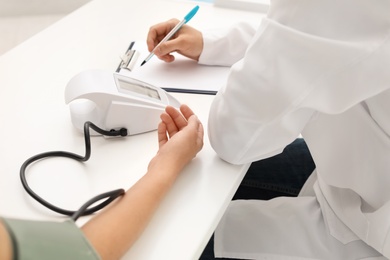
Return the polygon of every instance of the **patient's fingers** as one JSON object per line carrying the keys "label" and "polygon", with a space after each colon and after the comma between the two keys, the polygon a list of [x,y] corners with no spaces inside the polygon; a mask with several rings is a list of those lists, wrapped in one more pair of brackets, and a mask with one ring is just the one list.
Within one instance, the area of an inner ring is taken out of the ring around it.
{"label": "patient's fingers", "polygon": [[179,129],[176,125],[171,116],[167,113],[162,113],[160,117],[163,122],[166,126],[166,132],[168,132],[169,137],[171,137],[179,131]]}
{"label": "patient's fingers", "polygon": [[167,114],[171,117],[178,130],[180,130],[186,126],[188,124],[186,119],[178,110],[171,106],[167,106],[165,110]]}
{"label": "patient's fingers", "polygon": [[189,118],[193,115],[194,115],[194,112],[186,105],[184,104],[180,106],[180,110],[183,115],[186,118],[187,122]]}

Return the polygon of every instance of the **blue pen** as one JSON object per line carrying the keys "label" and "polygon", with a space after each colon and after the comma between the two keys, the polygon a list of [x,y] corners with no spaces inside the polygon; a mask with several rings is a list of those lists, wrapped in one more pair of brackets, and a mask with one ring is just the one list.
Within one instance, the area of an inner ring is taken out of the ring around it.
{"label": "blue pen", "polygon": [[153,50],[145,59],[141,64],[141,66],[151,59],[154,54],[154,51],[163,43],[169,40],[177,31],[193,17],[197,12],[199,8],[199,6],[195,6],[184,18],[184,19],[175,26],[163,39]]}

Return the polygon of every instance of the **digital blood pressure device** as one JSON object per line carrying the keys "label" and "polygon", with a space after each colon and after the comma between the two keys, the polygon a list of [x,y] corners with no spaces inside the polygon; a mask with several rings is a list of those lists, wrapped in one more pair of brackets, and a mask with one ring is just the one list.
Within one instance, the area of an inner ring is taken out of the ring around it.
{"label": "digital blood pressure device", "polygon": [[[160,88],[127,76],[102,70],[89,70],[80,73],[73,77],[66,86],[65,93],[65,102],[69,104],[72,123],[78,130],[83,131],[85,122],[90,121],[97,125],[103,129],[108,130],[123,128],[127,128],[127,135],[133,135],[150,131],[157,129],[161,114],[168,104],[177,108],[181,105],[176,99],[164,90]],[[91,134],[97,135],[97,132],[91,132]]]}

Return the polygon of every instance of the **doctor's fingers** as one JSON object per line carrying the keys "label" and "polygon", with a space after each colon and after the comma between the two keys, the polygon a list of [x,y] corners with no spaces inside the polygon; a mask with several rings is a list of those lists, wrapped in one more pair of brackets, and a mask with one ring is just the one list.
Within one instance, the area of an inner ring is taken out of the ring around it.
{"label": "doctor's fingers", "polygon": [[161,59],[166,58],[165,56],[171,56],[170,54],[174,52],[180,53],[182,55],[194,60],[199,60],[199,57],[203,49],[203,37],[201,32],[185,24],[174,36],[173,38],[166,42],[161,44],[156,49],[154,53]]}
{"label": "doctor's fingers", "polygon": [[148,51],[152,51],[163,38],[179,23],[179,19],[170,19],[170,20],[151,26],[148,33],[147,37],[147,41]]}

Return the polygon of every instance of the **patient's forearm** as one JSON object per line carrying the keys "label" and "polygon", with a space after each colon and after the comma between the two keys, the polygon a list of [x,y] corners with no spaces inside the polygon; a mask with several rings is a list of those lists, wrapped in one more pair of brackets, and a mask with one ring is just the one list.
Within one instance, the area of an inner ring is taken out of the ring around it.
{"label": "patient's forearm", "polygon": [[[81,228],[93,246],[103,259],[120,259],[133,244],[143,231],[162,199],[174,182],[181,169],[175,169],[174,164],[163,162],[154,164],[154,166],[150,167],[148,171],[136,184],[127,191],[125,195],[108,208],[92,219]],[[169,167],[169,164],[173,166]]]}

